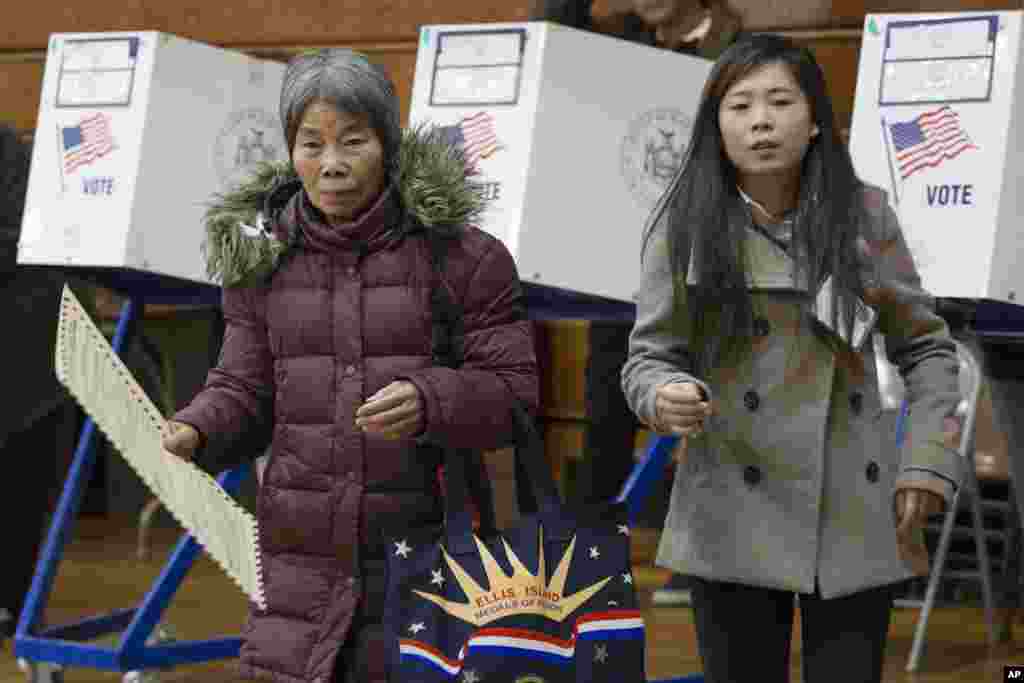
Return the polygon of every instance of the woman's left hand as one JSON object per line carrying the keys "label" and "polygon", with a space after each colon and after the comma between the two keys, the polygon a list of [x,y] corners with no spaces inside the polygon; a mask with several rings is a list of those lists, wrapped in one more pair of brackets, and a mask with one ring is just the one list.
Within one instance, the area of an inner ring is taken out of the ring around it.
{"label": "woman's left hand", "polygon": [[422,397],[415,385],[407,381],[396,381],[388,385],[369,398],[356,412],[356,426],[369,434],[376,434],[394,439],[418,436],[425,428]]}
{"label": "woman's left hand", "polygon": [[920,489],[901,489],[895,493],[897,532],[900,537],[908,537],[917,528],[921,528],[927,521],[928,517],[941,513],[944,506],[944,502],[941,496],[931,491]]}
{"label": "woman's left hand", "polygon": [[928,550],[922,542],[918,532],[924,525],[929,517],[942,511],[944,504],[942,497],[930,491],[918,489],[902,489],[895,493],[896,532],[900,555],[916,575],[921,576],[927,575],[930,571]]}

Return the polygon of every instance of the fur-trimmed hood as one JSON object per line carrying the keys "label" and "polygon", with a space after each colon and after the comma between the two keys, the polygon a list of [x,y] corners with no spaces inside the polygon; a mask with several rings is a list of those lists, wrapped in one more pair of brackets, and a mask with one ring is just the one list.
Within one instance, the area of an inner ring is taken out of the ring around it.
{"label": "fur-trimmed hood", "polygon": [[[215,196],[205,215],[206,234],[203,250],[208,275],[225,287],[254,284],[270,276],[288,251],[296,245],[298,236],[275,219],[282,208],[302,186],[290,162],[261,163],[250,177],[230,192]],[[396,174],[392,181],[404,211],[406,230],[430,230],[451,237],[464,226],[477,220],[485,206],[479,183],[470,179],[463,150],[447,142],[439,128],[423,125],[403,131]]]}

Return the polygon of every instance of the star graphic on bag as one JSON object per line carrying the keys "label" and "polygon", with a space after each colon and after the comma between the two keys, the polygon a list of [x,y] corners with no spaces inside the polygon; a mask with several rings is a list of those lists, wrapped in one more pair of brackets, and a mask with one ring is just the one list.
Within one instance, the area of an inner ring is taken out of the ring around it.
{"label": "star graphic on bag", "polygon": [[467,670],[463,672],[463,683],[479,683],[481,679],[477,673],[472,670]]}
{"label": "star graphic on bag", "polygon": [[628,536],[631,534],[627,525],[618,525],[618,533],[624,535]]}
{"label": "star graphic on bag", "polygon": [[608,658],[608,652],[607,645],[602,644],[595,647],[594,661],[600,663],[605,663]]}
{"label": "star graphic on bag", "polygon": [[431,584],[441,586],[445,580],[442,574],[442,570],[431,570],[432,575]]}
{"label": "star graphic on bag", "polygon": [[597,559],[600,557],[600,553],[597,547],[595,546],[590,548],[589,554],[591,559]]}
{"label": "star graphic on bag", "polygon": [[412,624],[409,628],[409,632],[414,635],[416,635],[422,631],[426,628],[423,622],[417,622]]}
{"label": "star graphic on bag", "polygon": [[627,573],[622,575],[624,583],[632,585],[633,583],[633,577],[629,574]]}
{"label": "star graphic on bag", "polygon": [[396,556],[401,556],[404,560],[412,550],[405,539],[401,540],[401,541],[394,544],[396,548],[395,553]]}

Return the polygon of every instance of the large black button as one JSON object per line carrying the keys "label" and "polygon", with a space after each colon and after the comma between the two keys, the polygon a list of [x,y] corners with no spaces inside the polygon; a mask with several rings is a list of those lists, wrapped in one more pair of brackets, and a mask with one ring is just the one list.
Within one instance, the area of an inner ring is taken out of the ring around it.
{"label": "large black button", "polygon": [[756,411],[760,404],[760,398],[757,392],[751,389],[744,394],[743,401],[746,408],[751,411]]}
{"label": "large black button", "polygon": [[762,473],[759,467],[751,465],[744,468],[743,476],[744,480],[748,485],[753,486],[757,485],[762,480]]}
{"label": "large black button", "polygon": [[854,414],[861,414],[863,407],[863,394],[859,392],[854,392],[849,396],[850,408]]}
{"label": "large black button", "polygon": [[771,332],[771,325],[768,319],[761,317],[756,317],[753,322],[753,330],[756,337],[767,337]]}
{"label": "large black button", "polygon": [[871,483],[877,483],[879,478],[879,467],[876,462],[872,461],[867,465],[865,473],[866,479]]}

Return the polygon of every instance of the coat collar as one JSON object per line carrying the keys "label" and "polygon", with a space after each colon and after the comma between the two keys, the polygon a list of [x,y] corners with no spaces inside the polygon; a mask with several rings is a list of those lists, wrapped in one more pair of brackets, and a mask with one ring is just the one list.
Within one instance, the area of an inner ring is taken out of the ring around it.
{"label": "coat collar", "polygon": [[282,221],[292,220],[300,232],[305,246],[315,251],[326,252],[336,250],[373,252],[389,244],[402,213],[389,186],[381,194],[373,204],[357,220],[341,225],[328,224],[324,214],[311,204],[304,190],[294,196],[282,217]]}
{"label": "coat collar", "polygon": [[257,167],[252,176],[228,193],[216,195],[206,213],[206,239],[203,246],[208,276],[226,287],[264,283],[272,276],[289,251],[301,242],[307,247],[320,250],[344,248],[374,250],[391,245],[404,234],[421,230],[449,237],[457,236],[464,227],[478,221],[486,205],[479,181],[470,177],[464,151],[452,143],[441,128],[423,125],[404,130],[395,178],[378,203],[352,224],[328,228],[317,210],[304,210],[301,183],[289,163],[264,163]]}
{"label": "coat collar", "polygon": [[[743,247],[748,268],[748,288],[755,290],[772,290],[808,293],[810,289],[804,271],[797,275],[795,261],[791,255],[758,231],[748,227],[745,231],[745,237]],[[687,285],[693,286],[698,283],[697,263],[698,253],[692,250],[687,273]]]}

